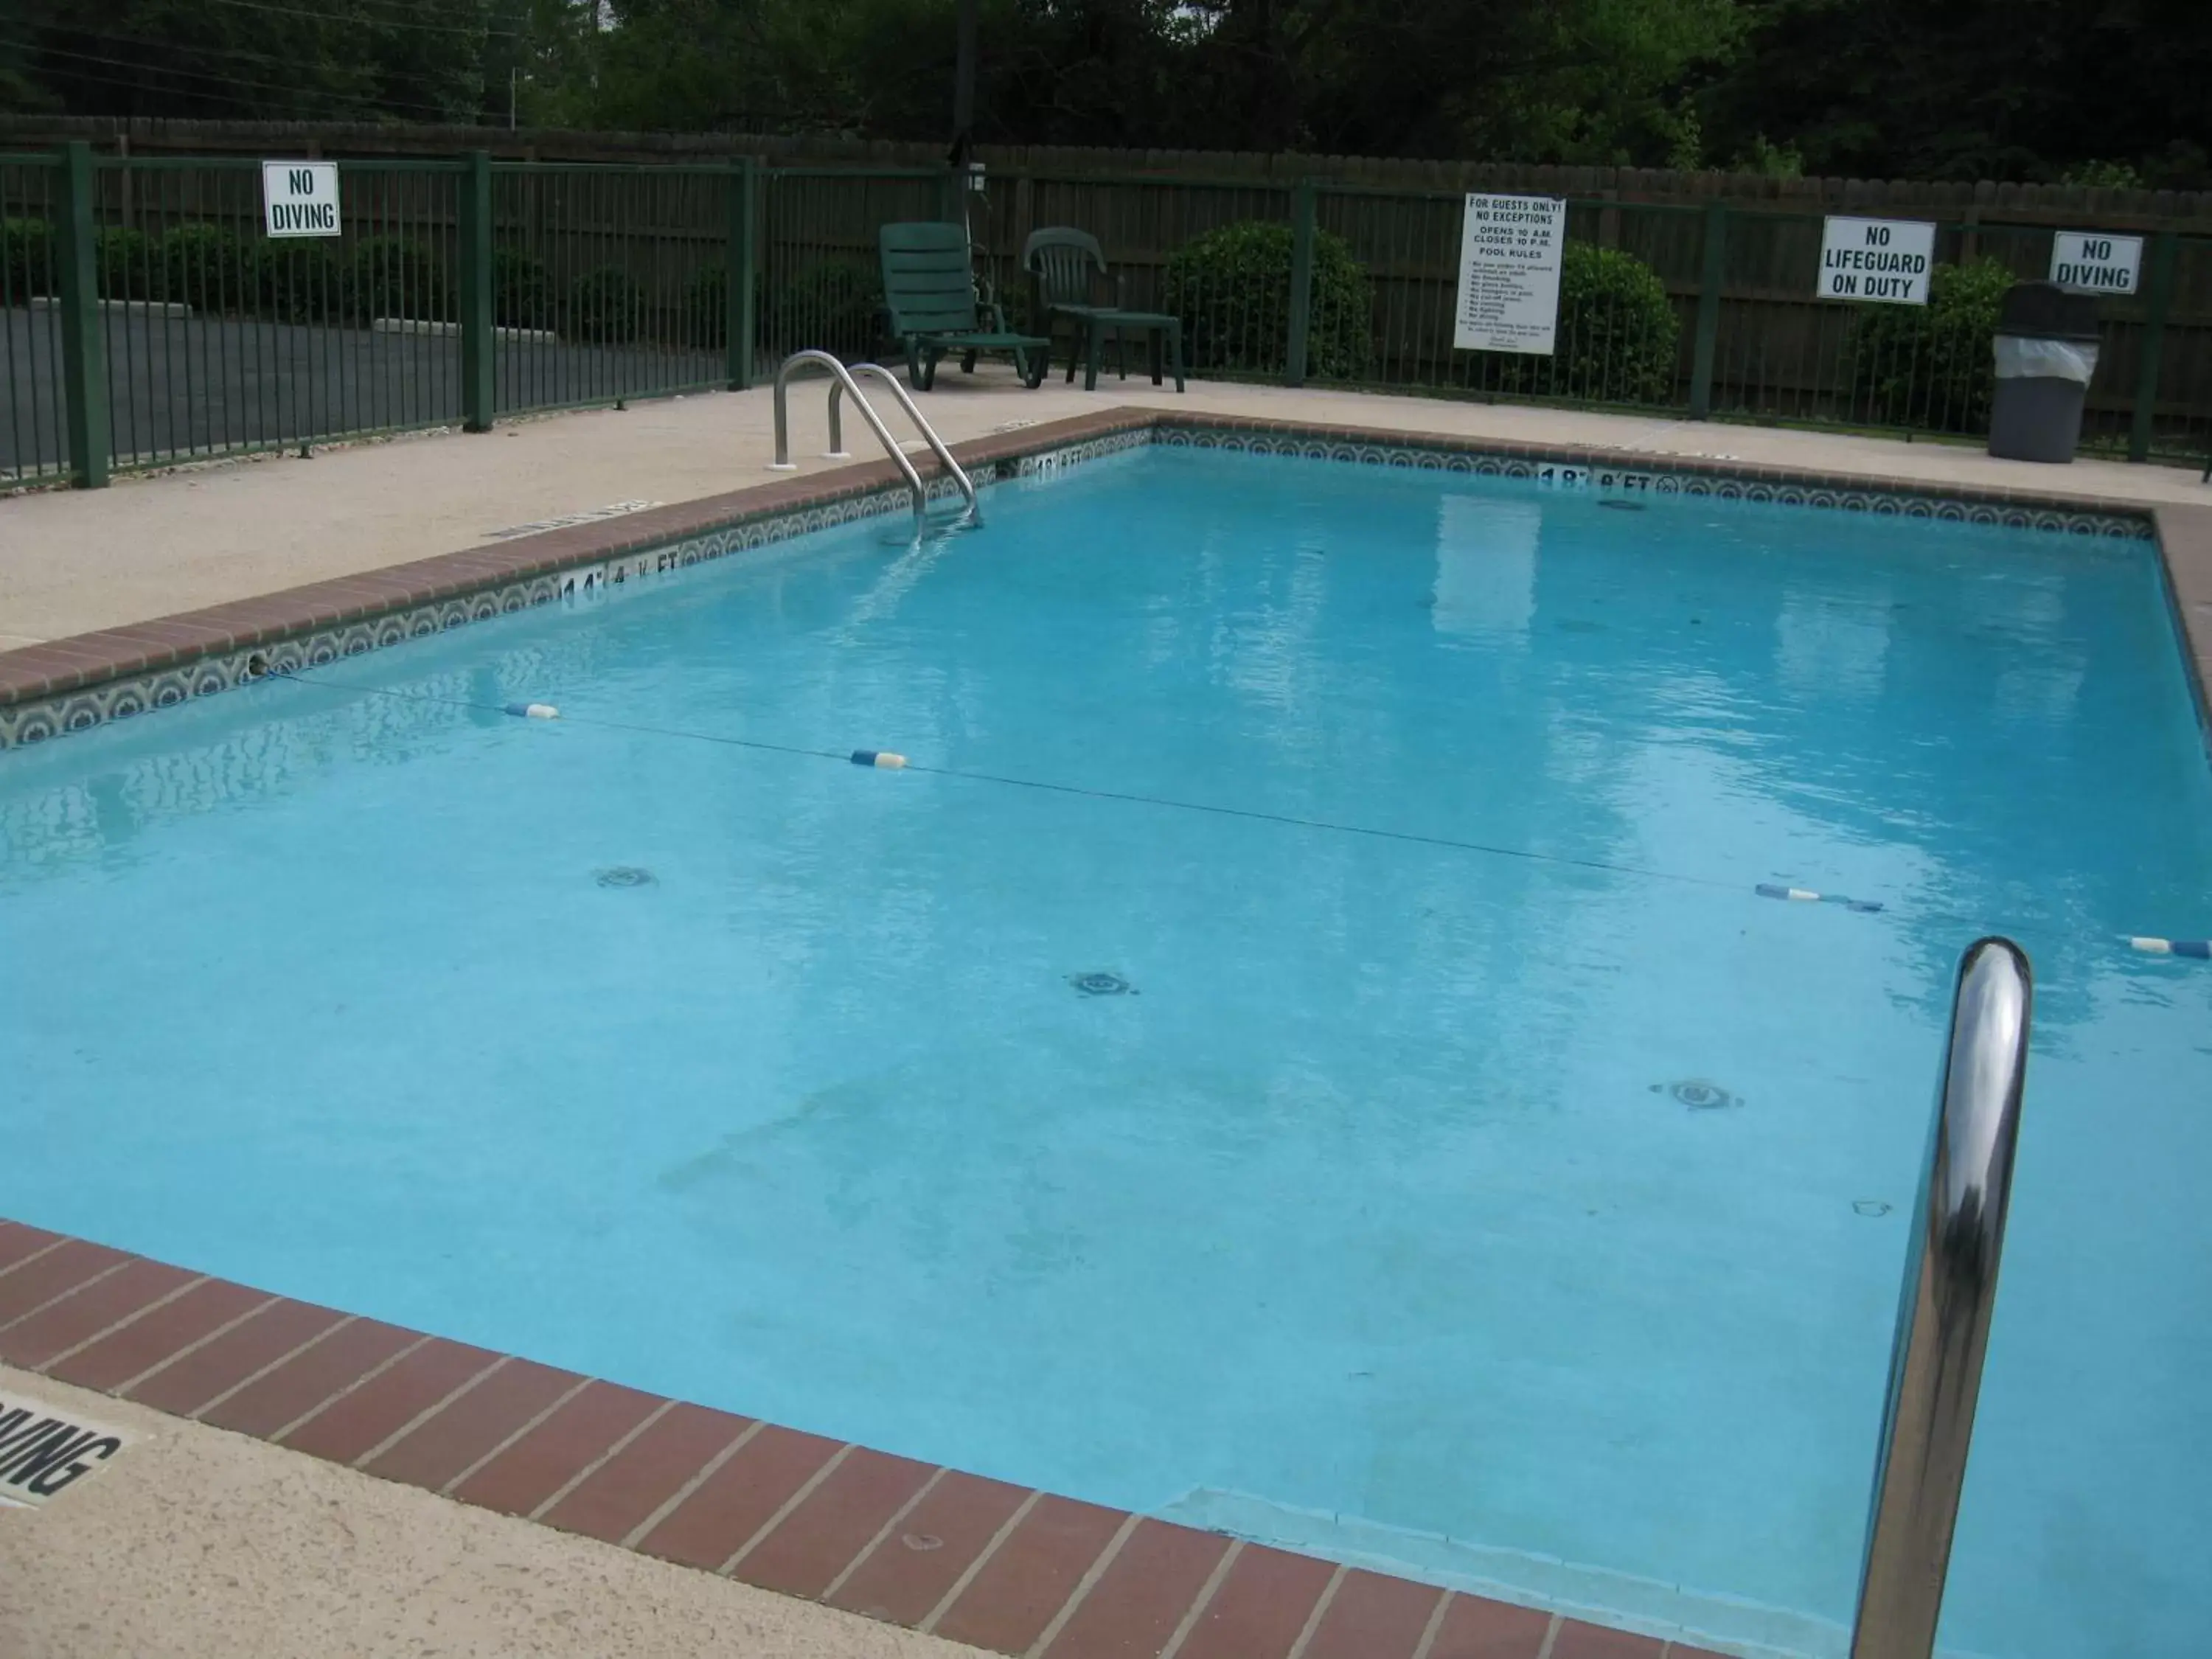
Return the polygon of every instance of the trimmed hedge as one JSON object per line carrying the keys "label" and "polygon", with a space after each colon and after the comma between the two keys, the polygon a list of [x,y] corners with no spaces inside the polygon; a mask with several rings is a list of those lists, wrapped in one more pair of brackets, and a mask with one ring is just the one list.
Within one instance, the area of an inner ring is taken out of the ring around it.
{"label": "trimmed hedge", "polygon": [[[1165,270],[1164,307],[1182,319],[1187,364],[1194,372],[1222,371],[1249,374],[1279,374],[1286,370],[1293,232],[1286,224],[1248,220],[1218,228],[1175,252]],[[1322,230],[1316,233],[1306,366],[1310,378],[1358,380],[1366,373],[1372,356],[1373,298],[1370,281],[1344,239]]]}
{"label": "trimmed hedge", "polygon": [[2015,280],[2013,271],[1995,258],[1983,258],[1965,265],[1938,264],[1930,275],[1929,301],[1926,307],[1866,306],[1854,320],[1849,343],[1852,393],[1851,415],[1872,423],[1963,433],[1986,431],[1994,378],[1993,338],[2004,296]]}
{"label": "trimmed hedge", "polygon": [[558,321],[553,284],[543,261],[512,247],[496,246],[492,252],[492,301],[495,326],[544,330],[556,329]]}
{"label": "trimmed hedge", "polygon": [[580,275],[570,288],[563,332],[580,341],[604,343],[628,343],[635,340],[642,329],[646,308],[644,290],[636,279],[619,267],[606,266]]}
{"label": "trimmed hedge", "polygon": [[1650,266],[1628,252],[1570,240],[1562,252],[1558,318],[1552,356],[1513,353],[1469,353],[1469,362],[1480,366],[1477,384],[1503,392],[1604,402],[1667,404],[1676,400],[1681,327],[1662,280]]}
{"label": "trimmed hedge", "polygon": [[56,285],[52,262],[55,254],[50,224],[43,219],[0,218],[0,289],[10,304],[19,304],[28,297],[50,294]]}
{"label": "trimmed hedge", "polygon": [[361,324],[384,318],[446,321],[456,316],[454,287],[436,248],[404,237],[369,237],[352,246],[344,309]]}
{"label": "trimmed hedge", "polygon": [[[756,342],[778,354],[809,348],[826,349],[850,362],[873,357],[880,348],[879,320],[883,301],[879,270],[872,261],[834,257],[805,267],[787,280],[765,285],[756,315]],[[726,342],[726,270],[720,264],[702,267],[687,291],[688,341],[697,347],[719,349]]]}

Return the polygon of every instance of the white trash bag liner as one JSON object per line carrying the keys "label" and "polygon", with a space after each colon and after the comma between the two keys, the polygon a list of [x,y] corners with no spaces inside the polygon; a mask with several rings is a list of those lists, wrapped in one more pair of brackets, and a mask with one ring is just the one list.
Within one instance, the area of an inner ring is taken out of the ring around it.
{"label": "white trash bag liner", "polygon": [[2098,343],[2002,335],[1995,336],[1995,374],[1998,380],[2039,378],[2066,380],[2087,386],[2093,378],[2099,355]]}

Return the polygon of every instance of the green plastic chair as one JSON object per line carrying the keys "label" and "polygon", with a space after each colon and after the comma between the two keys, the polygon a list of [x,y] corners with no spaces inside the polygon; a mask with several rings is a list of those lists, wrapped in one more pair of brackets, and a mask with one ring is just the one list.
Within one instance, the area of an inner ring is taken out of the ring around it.
{"label": "green plastic chair", "polygon": [[1009,331],[1001,309],[995,302],[988,307],[990,327],[983,325],[965,227],[951,222],[919,222],[884,224],[879,230],[879,251],[890,331],[905,347],[911,384],[922,392],[933,388],[937,362],[949,353],[960,353],[969,371],[979,350],[1009,353],[1026,386],[1036,389],[1048,368],[1050,338]]}
{"label": "green plastic chair", "polygon": [[1123,343],[1129,331],[1147,338],[1153,385],[1161,384],[1163,349],[1179,393],[1185,390],[1181,319],[1169,313],[1129,310],[1123,305],[1121,283],[1115,276],[1114,304],[1099,304],[1095,298],[1099,279],[1108,273],[1099,241],[1087,231],[1058,226],[1034,231],[1024,243],[1023,263],[1031,282],[1032,316],[1042,319],[1049,335],[1055,323],[1065,317],[1073,326],[1066,378],[1072,384],[1079,351],[1086,362],[1086,390],[1095,390],[1103,337],[1109,331],[1115,337],[1119,373],[1127,375]]}

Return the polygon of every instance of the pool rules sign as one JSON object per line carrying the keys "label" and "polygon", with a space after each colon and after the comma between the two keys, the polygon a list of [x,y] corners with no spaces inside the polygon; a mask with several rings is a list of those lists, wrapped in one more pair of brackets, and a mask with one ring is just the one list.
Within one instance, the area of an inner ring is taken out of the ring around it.
{"label": "pool rules sign", "polygon": [[1826,220],[1817,295],[1822,298],[1923,306],[1927,304],[1936,227],[1932,222],[1828,216]]}
{"label": "pool rules sign", "polygon": [[1550,355],[1553,354],[1566,204],[1559,198],[1472,193],[1466,198],[1454,343],[1455,349]]}
{"label": "pool rules sign", "polygon": [[264,161],[265,229],[270,238],[340,235],[338,165],[329,161]]}

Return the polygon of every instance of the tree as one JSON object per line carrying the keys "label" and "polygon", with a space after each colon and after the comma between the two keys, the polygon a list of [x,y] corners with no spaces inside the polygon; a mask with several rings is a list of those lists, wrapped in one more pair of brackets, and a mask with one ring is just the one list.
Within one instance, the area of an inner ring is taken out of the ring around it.
{"label": "tree", "polygon": [[2207,182],[2207,147],[2212,144],[2212,8],[2200,0],[1955,0],[1939,7],[1919,0],[1747,0],[1751,32],[1735,70],[1708,96],[1709,124],[1729,143],[1747,148],[1758,137],[1796,149],[1808,173],[1922,178],[2054,179],[2075,163],[2127,164],[2149,184],[2183,186]]}

